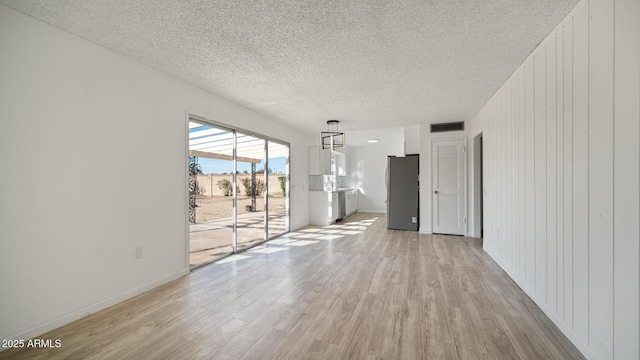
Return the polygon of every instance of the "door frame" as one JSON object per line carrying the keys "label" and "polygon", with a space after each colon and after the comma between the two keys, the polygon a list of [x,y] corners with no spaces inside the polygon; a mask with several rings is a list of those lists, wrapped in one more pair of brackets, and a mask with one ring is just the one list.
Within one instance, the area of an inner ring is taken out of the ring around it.
{"label": "door frame", "polygon": [[484,193],[483,162],[484,144],[483,133],[481,132],[473,137],[473,208],[471,216],[473,217],[473,229],[471,229],[471,236],[482,238],[483,236],[484,222]]}
{"label": "door frame", "polygon": [[429,155],[430,182],[430,191],[429,196],[431,216],[431,232],[435,234],[435,218],[436,214],[434,210],[434,203],[435,199],[434,195],[435,187],[435,182],[433,178],[435,165],[433,160],[434,154],[434,144],[441,141],[462,140],[463,146],[463,162],[462,166],[463,170],[462,176],[463,180],[463,201],[462,199],[463,207],[463,221],[464,223],[462,236],[467,236],[469,223],[468,218],[468,205],[467,200],[468,194],[468,182],[467,173],[468,155],[469,151],[468,150],[467,137],[461,136],[454,137],[444,137],[432,138],[429,145],[430,146],[429,150],[430,156]]}

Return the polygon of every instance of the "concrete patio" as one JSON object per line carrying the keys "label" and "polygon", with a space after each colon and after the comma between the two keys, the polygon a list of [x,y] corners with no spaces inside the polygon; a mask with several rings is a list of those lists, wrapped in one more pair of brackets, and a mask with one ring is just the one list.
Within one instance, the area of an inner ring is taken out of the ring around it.
{"label": "concrete patio", "polygon": [[[231,217],[219,219],[189,225],[190,248],[189,263],[193,266],[210,262],[232,253],[233,221]],[[264,233],[264,210],[250,213],[238,214],[237,219],[237,250],[245,249],[265,240]],[[279,206],[276,210],[271,210],[268,221],[270,237],[286,232],[286,209]]]}

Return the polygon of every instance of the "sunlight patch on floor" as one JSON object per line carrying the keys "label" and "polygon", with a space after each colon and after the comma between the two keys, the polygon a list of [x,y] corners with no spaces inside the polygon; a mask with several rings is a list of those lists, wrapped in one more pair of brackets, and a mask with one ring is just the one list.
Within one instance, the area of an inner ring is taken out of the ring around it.
{"label": "sunlight patch on floor", "polygon": [[297,237],[305,235],[309,235],[304,233],[298,232],[290,232],[281,236],[283,238],[288,238]]}
{"label": "sunlight patch on floor", "polygon": [[310,228],[306,229],[303,229],[299,231],[306,232],[319,232],[323,231],[322,229],[314,228]]}
{"label": "sunlight patch on floor", "polygon": [[286,244],[296,240],[292,239],[283,238],[279,238],[277,239],[271,240],[267,242],[267,244],[280,245]]}
{"label": "sunlight patch on floor", "polygon": [[318,241],[304,240],[298,240],[300,241],[295,241],[287,244],[287,245],[294,246],[304,246],[313,244],[318,243]]}
{"label": "sunlight patch on floor", "polygon": [[280,247],[265,247],[259,249],[251,250],[248,252],[267,254],[282,251],[287,249]]}
{"label": "sunlight patch on floor", "polygon": [[345,235],[328,234],[326,235],[322,235],[314,239],[321,240],[332,240],[345,237],[343,236]]}
{"label": "sunlight patch on floor", "polygon": [[237,255],[232,255],[218,261],[214,264],[221,264],[233,262],[244,259],[251,258],[251,256],[239,254]]}

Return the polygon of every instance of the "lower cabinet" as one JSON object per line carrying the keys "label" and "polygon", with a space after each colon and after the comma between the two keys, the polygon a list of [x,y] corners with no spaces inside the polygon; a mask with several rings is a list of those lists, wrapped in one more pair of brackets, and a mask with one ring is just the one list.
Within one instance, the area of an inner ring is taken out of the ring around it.
{"label": "lower cabinet", "polygon": [[346,191],[345,197],[346,215],[348,216],[356,212],[357,208],[357,190],[348,190],[350,191]]}
{"label": "lower cabinet", "polygon": [[310,200],[310,223],[313,225],[328,225],[334,223],[339,214],[338,203],[338,192],[311,191],[309,192]]}
{"label": "lower cabinet", "polygon": [[339,218],[339,196],[338,192],[333,191],[335,192],[331,192],[331,200],[329,206],[331,215],[329,220],[329,224],[330,223],[336,222],[334,221]]}
{"label": "lower cabinet", "polygon": [[357,190],[343,190],[339,191],[309,191],[310,201],[310,223],[313,225],[328,225],[334,223],[340,216],[340,209],[339,192],[344,191],[344,195],[345,217],[348,216],[357,211]]}

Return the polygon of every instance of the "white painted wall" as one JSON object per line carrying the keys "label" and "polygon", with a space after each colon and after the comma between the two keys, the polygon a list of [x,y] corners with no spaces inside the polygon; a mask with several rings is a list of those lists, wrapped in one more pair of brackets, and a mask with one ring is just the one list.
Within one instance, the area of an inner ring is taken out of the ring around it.
{"label": "white painted wall", "polygon": [[404,151],[404,145],[401,141],[400,143],[387,145],[380,143],[357,147],[350,147],[351,173],[359,178],[361,182],[359,189],[360,193],[358,197],[358,211],[363,212],[368,212],[387,213],[386,203],[387,191],[385,182],[385,178],[387,162],[387,157],[391,155],[403,155]]}
{"label": "white painted wall", "polygon": [[413,154],[419,154],[420,150],[420,125],[413,125],[404,127],[404,155]]}
{"label": "white painted wall", "polygon": [[[0,5],[0,185],[0,290],[0,338],[30,338],[123,300],[188,272],[186,204],[186,114],[190,113],[291,142],[291,222],[293,230],[308,224],[307,147],[306,135],[176,79]],[[55,191],[41,192],[33,177],[23,176],[36,170]],[[144,246],[144,259],[135,261],[136,246]],[[158,175],[154,184],[144,180],[148,172]]]}
{"label": "white painted wall", "polygon": [[640,276],[640,180],[640,3],[636,0],[583,0],[540,45],[471,122],[469,140],[482,131],[485,145],[485,229],[484,248],[589,359],[640,359]]}

